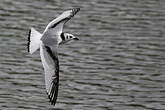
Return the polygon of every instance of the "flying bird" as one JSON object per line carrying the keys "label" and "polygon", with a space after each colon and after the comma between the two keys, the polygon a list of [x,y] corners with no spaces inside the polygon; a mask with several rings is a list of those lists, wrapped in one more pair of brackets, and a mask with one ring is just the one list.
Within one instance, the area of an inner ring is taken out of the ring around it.
{"label": "flying bird", "polygon": [[61,45],[73,40],[79,40],[78,38],[73,35],[69,33],[63,32],[63,28],[66,22],[70,20],[80,9],[81,8],[73,8],[73,9],[65,11],[59,16],[55,19],[50,22],[47,26],[42,34],[33,28],[30,29],[28,39],[28,51],[31,55],[32,54],[37,50],[40,49],[40,55],[41,59],[44,69],[46,91],[51,104],[55,106],[58,94],[59,80],[59,69],[58,50],[59,45]]}

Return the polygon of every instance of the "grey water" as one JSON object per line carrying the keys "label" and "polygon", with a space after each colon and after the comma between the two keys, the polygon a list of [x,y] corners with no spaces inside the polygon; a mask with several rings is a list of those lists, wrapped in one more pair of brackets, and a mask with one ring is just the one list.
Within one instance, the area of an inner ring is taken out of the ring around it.
{"label": "grey water", "polygon": [[[165,110],[165,0],[69,0],[0,0],[0,109],[3,110]],[[44,73],[39,54],[39,51],[31,55],[27,52],[27,42],[28,30],[33,27],[42,33],[46,26],[46,25],[64,11],[74,7],[80,7],[81,11],[65,25],[64,31],[71,33],[79,38],[80,40],[61,46],[59,50],[60,70],[60,81],[59,94],[56,106],[55,107],[50,105],[45,89],[44,80]]]}

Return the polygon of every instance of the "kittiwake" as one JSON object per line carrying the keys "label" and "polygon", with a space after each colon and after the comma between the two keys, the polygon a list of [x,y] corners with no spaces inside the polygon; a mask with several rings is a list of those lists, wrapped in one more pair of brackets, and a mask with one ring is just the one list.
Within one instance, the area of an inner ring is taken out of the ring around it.
{"label": "kittiwake", "polygon": [[72,18],[80,9],[81,8],[73,8],[73,9],[65,11],[59,16],[55,19],[50,22],[47,26],[42,34],[33,28],[30,29],[28,39],[28,52],[31,54],[35,52],[36,50],[40,49],[40,55],[42,63],[44,68],[45,78],[46,91],[50,100],[51,104],[55,106],[58,94],[59,80],[59,65],[58,54],[57,50],[59,46],[59,45],[64,44],[72,40],[79,40],[78,38],[71,34],[64,32],[63,31],[64,24]]}

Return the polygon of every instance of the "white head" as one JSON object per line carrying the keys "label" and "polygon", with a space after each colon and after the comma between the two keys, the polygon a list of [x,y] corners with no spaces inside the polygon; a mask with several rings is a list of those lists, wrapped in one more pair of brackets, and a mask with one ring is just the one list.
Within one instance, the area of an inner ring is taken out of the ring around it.
{"label": "white head", "polygon": [[67,33],[61,33],[60,38],[61,36],[61,40],[63,40],[58,44],[63,44],[69,42],[67,41],[76,40],[80,40],[78,38],[71,34]]}

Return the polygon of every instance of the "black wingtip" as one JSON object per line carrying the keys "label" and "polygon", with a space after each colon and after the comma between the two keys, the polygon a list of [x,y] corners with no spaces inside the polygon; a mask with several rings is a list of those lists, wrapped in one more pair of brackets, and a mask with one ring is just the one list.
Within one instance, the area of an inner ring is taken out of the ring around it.
{"label": "black wingtip", "polygon": [[80,8],[78,7],[74,9],[78,10],[76,11],[80,11]]}
{"label": "black wingtip", "polygon": [[31,34],[31,30],[30,28],[28,35],[28,39],[27,48],[28,52],[30,52],[30,38]]}
{"label": "black wingtip", "polygon": [[57,96],[56,98],[52,98],[49,94],[48,96],[48,93],[47,93],[49,101],[51,105],[55,106],[57,100]]}
{"label": "black wingtip", "polygon": [[59,80],[58,77],[59,79],[58,75],[57,78],[56,76],[52,82],[51,92],[50,90],[48,94],[48,91],[47,94],[49,99],[49,103],[50,101],[51,105],[54,105],[54,107],[57,101],[58,91],[59,84]]}
{"label": "black wingtip", "polygon": [[72,10],[74,14],[75,15],[79,10],[80,12],[80,8],[73,8]]}

